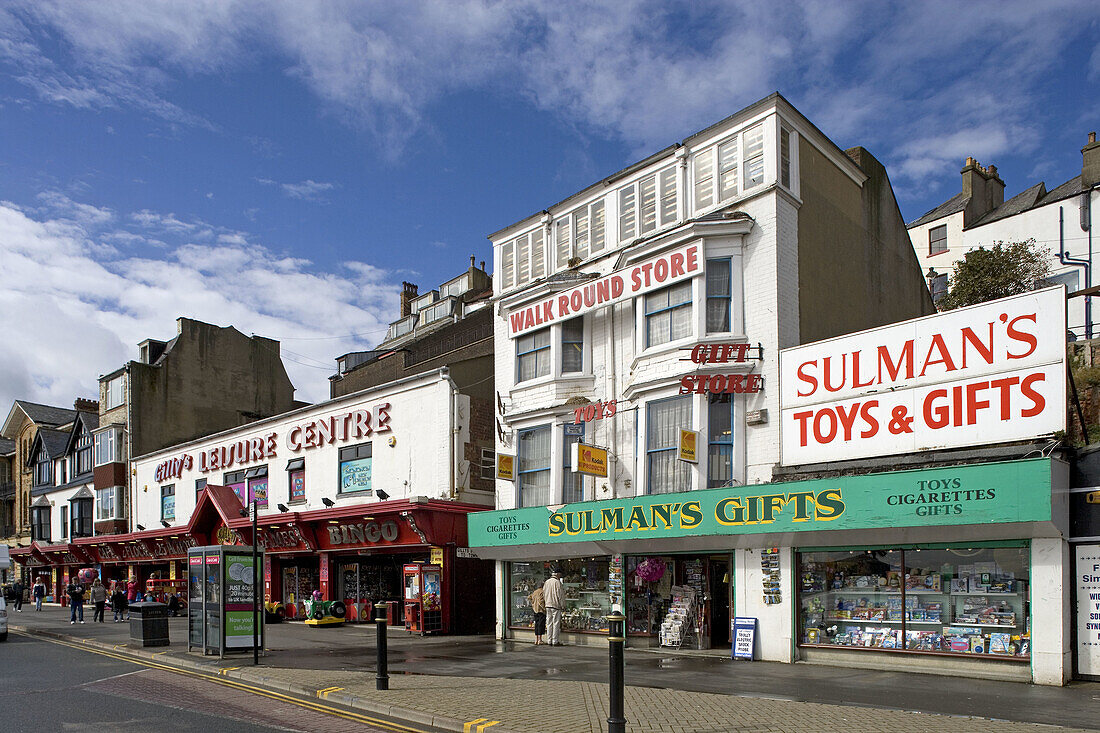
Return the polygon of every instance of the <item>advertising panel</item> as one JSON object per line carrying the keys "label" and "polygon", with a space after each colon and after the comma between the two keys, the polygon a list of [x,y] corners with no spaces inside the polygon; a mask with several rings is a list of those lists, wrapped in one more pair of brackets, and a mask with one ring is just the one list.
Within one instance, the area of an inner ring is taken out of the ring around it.
{"label": "advertising panel", "polygon": [[342,462],[340,468],[341,477],[340,492],[343,493],[367,490],[371,490],[372,464],[372,457]]}
{"label": "advertising panel", "polygon": [[231,554],[227,552],[225,556],[225,645],[227,649],[253,648],[253,626],[255,618],[255,570],[252,554]]}
{"label": "advertising panel", "polygon": [[608,474],[608,453],[606,449],[582,443],[574,443],[571,447],[571,468],[573,472],[599,477],[606,478]]}
{"label": "advertising panel", "polygon": [[1064,287],[1059,286],[784,350],[780,352],[781,462],[787,466],[1021,440],[1050,434],[1066,428],[1065,343],[1066,324]]}
{"label": "advertising panel", "polygon": [[1077,653],[1078,674],[1093,677],[1100,677],[1100,545],[1076,545],[1076,549]]}

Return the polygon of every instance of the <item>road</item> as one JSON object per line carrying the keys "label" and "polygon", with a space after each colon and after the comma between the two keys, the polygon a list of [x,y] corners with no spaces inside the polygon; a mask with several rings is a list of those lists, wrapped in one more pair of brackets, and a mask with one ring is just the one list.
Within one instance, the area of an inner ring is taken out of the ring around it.
{"label": "road", "polygon": [[355,713],[336,715],[309,709],[299,704],[202,679],[148,667],[63,644],[12,633],[0,647],[0,725],[6,732],[57,730],[103,733],[146,731],[173,733],[216,730],[220,733],[266,733],[272,731],[301,731],[305,733],[390,733],[397,731],[412,733],[418,729],[401,726],[364,724]]}

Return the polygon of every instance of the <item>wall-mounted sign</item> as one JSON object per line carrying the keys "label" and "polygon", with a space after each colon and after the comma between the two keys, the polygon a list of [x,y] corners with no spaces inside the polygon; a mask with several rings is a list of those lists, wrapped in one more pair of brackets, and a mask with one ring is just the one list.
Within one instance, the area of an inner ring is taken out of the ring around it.
{"label": "wall-mounted sign", "polygon": [[[754,393],[762,391],[764,378],[758,374],[734,373],[736,374],[695,374],[681,376],[679,394],[718,394],[727,393],[731,394]],[[745,341],[736,343],[710,343],[698,344],[691,348],[689,358],[680,360],[689,360],[701,366],[713,364],[736,364],[745,363],[748,359],[762,360],[762,346],[753,347]]]}
{"label": "wall-mounted sign", "polygon": [[679,433],[678,448],[678,459],[693,463],[697,463],[698,459],[697,455],[698,431],[680,429]]}
{"label": "wall-mounted sign", "polygon": [[574,409],[575,423],[590,422],[596,420],[613,417],[617,411],[617,400],[611,400],[606,402],[599,401],[578,407]]}
{"label": "wall-mounted sign", "polygon": [[400,536],[400,531],[397,523],[391,519],[381,522],[372,521],[352,523],[344,523],[327,526],[327,544],[331,546],[366,545],[397,542]]}
{"label": "wall-mounted sign", "polygon": [[608,476],[608,453],[606,449],[582,443],[572,443],[571,448],[571,468],[573,472],[604,478]]}
{"label": "wall-mounted sign", "polygon": [[792,465],[1028,439],[1066,429],[1065,343],[1066,324],[1064,287],[1059,286],[789,349],[780,352],[782,463]]}
{"label": "wall-mounted sign", "polygon": [[636,265],[616,271],[606,276],[546,297],[531,305],[520,308],[509,314],[509,335],[513,338],[523,333],[569,319],[598,308],[607,306],[703,273],[704,264],[699,243],[694,243],[662,254]]}
{"label": "wall-mounted sign", "polygon": [[1076,558],[1077,654],[1078,674],[1093,677],[1100,676],[1100,545],[1088,545],[1080,544],[1075,547]]}
{"label": "wall-mounted sign", "polygon": [[370,490],[372,481],[372,456],[340,463],[340,493],[347,493],[359,491]]}
{"label": "wall-mounted sign", "polygon": [[497,470],[496,474],[498,479],[513,481],[515,480],[514,471],[514,464],[515,456],[497,452]]}

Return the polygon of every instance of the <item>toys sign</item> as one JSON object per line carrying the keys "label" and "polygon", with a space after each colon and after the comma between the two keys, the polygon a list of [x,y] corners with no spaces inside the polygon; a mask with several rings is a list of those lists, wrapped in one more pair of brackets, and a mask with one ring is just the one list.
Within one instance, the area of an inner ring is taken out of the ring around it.
{"label": "toys sign", "polygon": [[1060,286],[781,351],[780,355],[782,464],[793,465],[1025,439],[1065,429],[1066,410],[1064,289]]}

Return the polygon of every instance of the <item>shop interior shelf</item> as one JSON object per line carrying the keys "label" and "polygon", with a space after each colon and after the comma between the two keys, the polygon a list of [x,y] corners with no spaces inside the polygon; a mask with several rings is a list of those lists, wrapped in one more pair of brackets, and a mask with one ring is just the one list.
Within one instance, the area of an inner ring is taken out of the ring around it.
{"label": "shop interior shelf", "polygon": [[[852,623],[873,625],[884,624],[895,624],[899,625],[903,622],[899,620],[880,620],[854,619],[833,617],[829,616],[827,620],[848,623]],[[932,625],[939,626],[943,625],[943,621],[920,621],[910,620],[905,622],[908,625]]]}
{"label": "shop interior shelf", "polygon": [[955,622],[947,625],[953,627],[974,627],[991,628],[1014,629],[1018,628],[1014,625],[1002,624],[972,623]]}
{"label": "shop interior shelf", "polygon": [[956,596],[1004,596],[1015,597],[1020,594],[1016,592],[997,592],[975,591],[973,592],[953,592],[949,595]]}
{"label": "shop interior shelf", "polygon": [[[874,593],[892,595],[900,595],[901,591],[897,589],[890,589],[872,588],[853,588],[833,589],[817,591],[803,592],[802,595],[807,596],[817,595],[825,593],[829,593],[849,595],[865,595]],[[906,590],[906,595],[950,595],[943,591],[939,591],[923,589]],[[969,593],[964,595],[978,595]],[[980,594],[983,595],[994,595],[992,594]]]}

